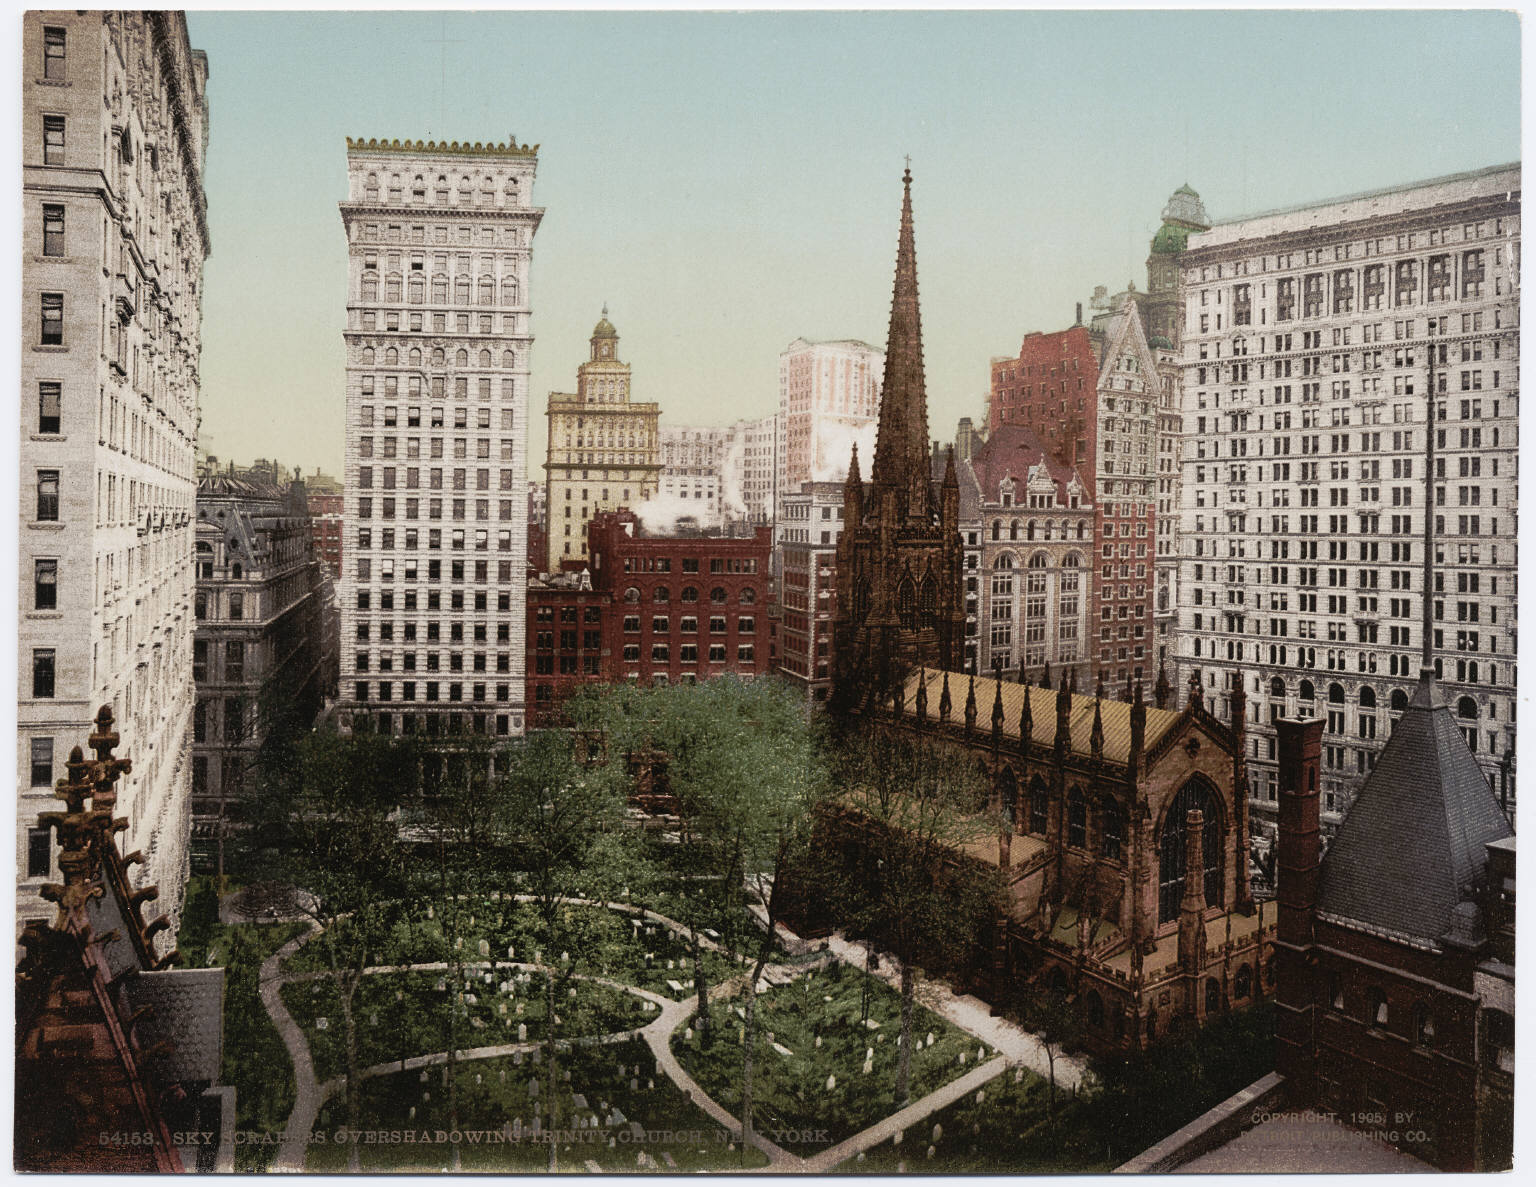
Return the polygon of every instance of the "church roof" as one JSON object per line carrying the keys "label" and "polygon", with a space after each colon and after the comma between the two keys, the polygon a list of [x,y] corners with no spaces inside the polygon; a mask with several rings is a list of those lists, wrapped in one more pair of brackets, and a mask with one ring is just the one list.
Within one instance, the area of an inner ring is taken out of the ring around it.
{"label": "church roof", "polygon": [[1450,929],[1459,904],[1470,899],[1486,874],[1486,844],[1512,835],[1511,828],[1432,678],[1426,674],[1395,727],[1373,770],[1348,811],[1323,862],[1318,906],[1320,915],[1333,921],[1421,946],[1437,948]]}
{"label": "church roof", "polygon": [[[1070,723],[1071,753],[1087,758],[1091,754],[1090,739],[1096,707],[1101,717],[1104,734],[1103,759],[1125,766],[1130,754],[1132,704],[1108,699],[1099,701],[1092,695],[1072,693]],[[1032,685],[1021,685],[1004,680],[1000,685],[1003,712],[1002,735],[1017,742],[1024,697],[1030,697],[1031,741],[1043,747],[1051,747],[1055,741],[1057,691]],[[902,716],[916,717],[916,691],[921,680],[926,686],[927,716],[930,721],[937,721],[945,673],[932,668],[909,674],[903,691]],[[1150,752],[1184,715],[1177,711],[1146,706],[1145,748]],[[991,677],[975,676],[975,692],[978,709],[978,730],[989,730],[997,682]],[[963,703],[971,676],[950,672],[951,701],[957,705]],[[963,722],[963,714],[957,709],[950,714],[950,722]]]}

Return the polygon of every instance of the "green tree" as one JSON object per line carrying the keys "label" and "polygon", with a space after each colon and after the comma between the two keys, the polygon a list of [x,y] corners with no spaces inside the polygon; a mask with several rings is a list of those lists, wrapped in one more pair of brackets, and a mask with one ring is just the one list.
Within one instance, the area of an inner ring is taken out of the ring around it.
{"label": "green tree", "polygon": [[855,720],[853,727],[840,730],[835,742],[837,795],[822,818],[830,833],[819,875],[850,930],[862,932],[895,956],[900,964],[901,1026],[896,1095],[901,1102],[909,1099],[917,968],[925,962],[932,970],[953,967],[976,958],[979,939],[997,915],[1001,883],[996,865],[973,855],[996,836],[996,824],[987,814],[988,789],[966,752],[909,731]]}
{"label": "green tree", "polygon": [[345,1037],[347,1118],[350,1128],[361,1123],[356,1082],[358,1047],[354,1002],[371,954],[386,947],[406,883],[406,861],[399,828],[399,812],[417,793],[417,752],[409,740],[362,734],[345,737],[326,731],[302,737],[293,747],[292,760],[273,764],[250,804],[257,821],[249,834],[251,870],[259,877],[299,889],[298,906],[320,932],[310,943],[320,947],[339,995]]}

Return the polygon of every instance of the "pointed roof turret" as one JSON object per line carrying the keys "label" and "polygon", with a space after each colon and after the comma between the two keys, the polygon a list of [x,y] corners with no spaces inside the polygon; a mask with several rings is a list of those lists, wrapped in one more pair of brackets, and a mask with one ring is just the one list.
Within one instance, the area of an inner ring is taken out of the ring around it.
{"label": "pointed roof turret", "polygon": [[926,719],[927,707],[926,680],[926,671],[920,668],[919,679],[915,700],[915,705],[918,725],[920,729]]}
{"label": "pointed roof turret", "polygon": [[1052,688],[1050,665],[1048,659],[1044,665],[1042,673],[1040,687],[1048,690]]}
{"label": "pointed roof turret", "polygon": [[1419,685],[1343,821],[1323,861],[1318,900],[1318,911],[1343,923],[1435,948],[1453,927],[1460,904],[1474,899],[1486,876],[1487,843],[1511,836],[1511,829],[1445,701],[1439,695],[1431,670],[1421,674]]}
{"label": "pointed roof turret", "polygon": [[996,667],[994,678],[994,701],[992,711],[992,724],[995,731],[1000,731],[1004,718],[1004,714],[1001,695],[1002,679],[1001,667]]}
{"label": "pointed roof turret", "polygon": [[1094,704],[1094,714],[1090,734],[1090,754],[1095,759],[1101,759],[1103,755],[1104,739],[1104,731],[1100,698],[1096,698]]}
{"label": "pointed roof turret", "polygon": [[975,693],[975,677],[972,673],[969,678],[967,699],[964,710],[965,724],[968,731],[974,728],[977,716],[977,703]]}
{"label": "pointed roof turret", "polygon": [[1030,690],[1026,687],[1021,698],[1022,702],[1019,727],[1020,749],[1027,754],[1033,731],[1033,719]]}
{"label": "pointed roof turret", "polygon": [[1170,682],[1168,678],[1165,663],[1160,663],[1158,679],[1154,687],[1154,700],[1156,707],[1160,709],[1165,708],[1172,691]]}
{"label": "pointed roof turret", "polygon": [[931,495],[926,400],[911,198],[911,174],[909,168],[903,174],[903,199],[896,266],[872,476],[874,483],[895,489],[906,518],[927,517]]}
{"label": "pointed roof turret", "polygon": [[949,686],[949,674],[947,669],[944,673],[939,708],[940,718],[942,722],[947,722],[952,707],[952,703]]}

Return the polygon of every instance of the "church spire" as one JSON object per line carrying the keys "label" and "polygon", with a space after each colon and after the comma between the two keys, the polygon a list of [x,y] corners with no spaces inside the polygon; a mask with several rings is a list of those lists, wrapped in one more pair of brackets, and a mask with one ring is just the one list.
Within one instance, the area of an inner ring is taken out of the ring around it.
{"label": "church spire", "polygon": [[903,173],[903,199],[896,266],[872,478],[874,483],[894,492],[900,520],[928,518],[931,480],[924,373],[911,198],[911,169]]}

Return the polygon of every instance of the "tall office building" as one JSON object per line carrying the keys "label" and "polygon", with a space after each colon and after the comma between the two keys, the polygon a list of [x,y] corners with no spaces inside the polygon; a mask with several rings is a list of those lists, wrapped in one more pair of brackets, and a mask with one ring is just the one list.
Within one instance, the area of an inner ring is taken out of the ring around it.
{"label": "tall office building", "polygon": [[688,503],[699,526],[713,526],[721,522],[725,512],[722,496],[722,472],[726,451],[733,438],[731,428],[712,426],[664,426],[659,429],[662,466],[658,493],[664,499]]}
{"label": "tall office building", "polygon": [[858,340],[816,341],[797,337],[781,354],[779,362],[779,414],[774,443],[775,511],[786,495],[799,493],[804,482],[843,481],[853,442],[864,444],[866,457],[873,455],[874,427],[878,416],[884,356],[878,349]]}
{"label": "tall office building", "polygon": [[199,382],[202,269],[209,247],[202,175],[206,144],[206,56],[190,47],[184,17],[177,12],[29,12],[23,20],[23,202],[18,687],[18,919],[53,919],[55,908],[38,897],[43,883],[61,881],[50,837],[37,815],[60,809],[53,792],[71,746],[89,735],[99,707],[108,704],[131,747],[133,770],[119,781],[115,814],[129,823],[120,848],[145,855],[130,867],[135,886],[159,885],[156,911],[176,927],[188,866],[193,617],[193,521]]}
{"label": "tall office building", "polygon": [[581,562],[587,558],[587,525],[598,511],[634,507],[656,494],[662,470],[658,424],[659,404],[631,401],[631,365],[619,360],[619,337],[605,310],[590,339],[590,359],[578,366],[576,393],[550,392],[548,398],[547,491],[546,506],[549,572],[558,572],[563,562]]}
{"label": "tall office building", "polygon": [[531,335],[529,287],[532,243],[544,212],[531,204],[538,146],[347,139],[348,199],[339,205],[348,242],[345,504],[341,587],[343,724],[382,732],[519,734],[524,726],[527,494],[525,464]]}
{"label": "tall office building", "polygon": [[[1271,831],[1277,810],[1275,717],[1321,717],[1323,826],[1335,826],[1414,693],[1423,639],[1425,516],[1433,513],[1437,558],[1430,639],[1439,686],[1484,774],[1512,803],[1515,687],[1520,170],[1516,163],[1223,223],[1191,236],[1180,260],[1184,295],[1182,503],[1178,684],[1196,676],[1208,694],[1247,680],[1254,818]],[[1434,385],[1434,509],[1424,506],[1428,385]]]}

